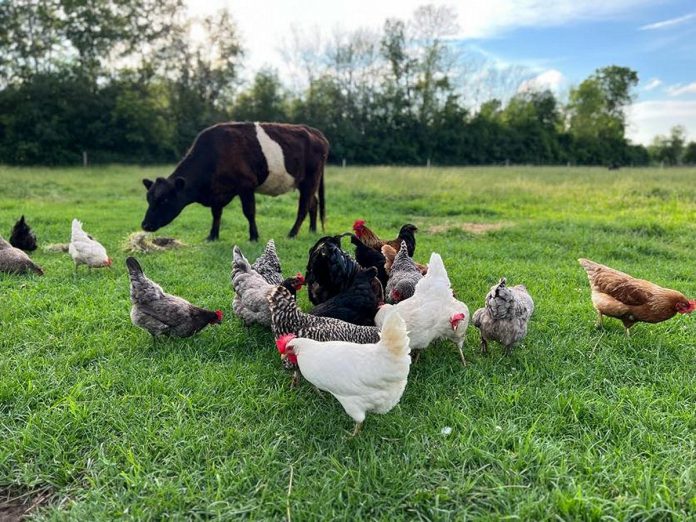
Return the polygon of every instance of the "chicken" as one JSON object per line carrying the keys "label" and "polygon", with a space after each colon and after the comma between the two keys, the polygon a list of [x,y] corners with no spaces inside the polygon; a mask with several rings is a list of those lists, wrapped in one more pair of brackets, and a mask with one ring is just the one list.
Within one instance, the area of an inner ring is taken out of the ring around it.
{"label": "chicken", "polygon": [[37,244],[36,236],[27,223],[23,214],[15,224],[11,232],[9,241],[11,245],[26,252],[30,252],[36,250]]}
{"label": "chicken", "polygon": [[[271,314],[268,301],[268,297],[276,285],[270,284],[257,272],[251,266],[240,250],[238,246],[234,246],[233,252],[232,275],[232,284],[235,294],[232,305],[234,313],[247,325],[256,323],[266,326],[271,326]],[[300,274],[281,283],[293,294],[301,289],[305,278]]]}
{"label": "chicken", "polygon": [[267,282],[273,285],[278,285],[282,284],[283,280],[280,261],[277,254],[274,241],[273,239],[269,239],[265,247],[263,254],[257,258],[255,262],[251,266],[251,268],[261,275]]}
{"label": "chicken", "polygon": [[387,271],[385,267],[386,259],[382,253],[365,245],[356,235],[351,234],[351,243],[356,247],[355,254],[356,261],[364,268],[375,267],[377,270],[377,276],[383,287],[386,286],[388,279]]}
{"label": "chicken", "polygon": [[0,272],[15,274],[24,274],[31,271],[43,276],[43,270],[38,265],[34,263],[24,251],[14,247],[0,236]]}
{"label": "chicken", "polygon": [[415,253],[416,244],[415,233],[418,229],[414,224],[406,224],[401,227],[398,237],[396,239],[389,241],[382,240],[378,237],[366,226],[364,220],[356,220],[353,226],[353,230],[357,236],[367,246],[376,250],[381,251],[382,245],[389,245],[393,248],[398,251],[402,241],[406,242],[408,250],[408,254],[411,258]]}
{"label": "chicken", "polygon": [[165,293],[160,286],[145,276],[140,265],[136,259],[129,256],[126,260],[130,281],[130,293],[132,305],[130,315],[132,323],[150,333],[154,339],[159,336],[184,337],[192,336],[210,324],[220,324],[222,320],[222,314],[220,310],[212,311],[197,307],[180,297]]}
{"label": "chicken", "polygon": [[72,225],[71,241],[69,245],[69,252],[75,264],[75,268],[81,264],[85,264],[90,268],[111,267],[112,261],[108,256],[105,248],[98,242],[83,231],[81,222],[73,218]]}
{"label": "chicken", "polygon": [[525,286],[519,285],[512,287],[507,286],[506,278],[502,277],[498,284],[493,286],[486,297],[485,307],[476,310],[472,318],[473,325],[480,330],[482,353],[487,353],[487,343],[492,340],[500,342],[504,347],[505,353],[509,355],[512,351],[512,347],[526,336],[528,322],[534,310],[534,303]]}
{"label": "chicken", "polygon": [[313,305],[317,305],[340,293],[351,285],[354,277],[360,269],[360,265],[347,253],[341,249],[341,236],[327,236],[318,240],[309,252],[309,258],[305,276],[309,298]]}
{"label": "chicken", "polygon": [[[388,245],[383,245],[381,249],[382,254],[385,259],[385,271],[389,274],[394,261],[398,252],[392,246]],[[417,266],[420,272],[423,276],[427,274],[428,266],[414,261],[415,265]]]}
{"label": "chicken", "polygon": [[462,363],[466,364],[462,350],[470,317],[468,307],[462,302],[454,298],[449,279],[440,254],[432,253],[430,258],[428,274],[417,283],[414,295],[410,298],[393,305],[386,304],[379,309],[375,317],[376,327],[381,327],[389,311],[393,309],[397,310],[406,323],[409,334],[411,350],[423,350],[434,340],[444,338],[452,340],[458,347]]}
{"label": "chicken", "polygon": [[313,308],[310,313],[317,316],[336,318],[353,324],[369,326],[374,324],[374,317],[379,306],[384,305],[384,296],[382,286],[376,276],[377,272],[376,268],[371,267],[367,269],[362,269],[356,274],[350,287]]}
{"label": "chicken", "polygon": [[[413,260],[408,256],[406,242],[402,240],[401,247],[392,264],[388,282],[385,289],[387,299],[390,303],[394,304],[409,298],[414,294],[416,285],[423,276]],[[383,248],[390,248],[389,245],[384,245]]]}
{"label": "chicken", "polygon": [[578,259],[579,263],[586,271],[590,282],[592,303],[598,315],[598,326],[602,326],[602,320],[604,315],[622,320],[627,337],[631,328],[636,322],[658,323],[669,319],[678,313],[689,314],[696,311],[696,300],[689,300],[680,292],[664,288],[645,280],[637,279],[624,273],[586,259]]}
{"label": "chicken", "polygon": [[297,337],[291,334],[280,337],[276,343],[282,358],[298,365],[303,376],[319,389],[331,393],[341,404],[346,412],[355,422],[354,436],[360,431],[367,412],[384,414],[391,410],[399,401],[405,389],[410,368],[409,341],[404,321],[396,311],[386,315],[378,343],[360,344],[343,341],[320,342],[312,339]]}
{"label": "chicken", "polygon": [[[274,335],[277,339],[286,334],[293,334],[298,337],[313,339],[317,341],[345,341],[360,344],[377,343],[379,339],[379,329],[374,326],[362,326],[349,323],[338,319],[327,317],[321,317],[305,313],[300,310],[290,291],[282,286],[277,286],[271,293],[269,297],[269,304],[271,312],[271,327]],[[293,385],[300,381],[296,365],[285,359],[284,364],[288,370],[294,370]]]}

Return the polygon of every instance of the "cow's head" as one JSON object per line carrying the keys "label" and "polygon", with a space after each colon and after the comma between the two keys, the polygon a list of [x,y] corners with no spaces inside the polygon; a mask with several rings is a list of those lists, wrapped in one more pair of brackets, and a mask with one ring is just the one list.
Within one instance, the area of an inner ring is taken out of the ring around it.
{"label": "cow's head", "polygon": [[154,182],[148,179],[143,179],[143,183],[147,191],[147,196],[148,208],[142,223],[142,230],[150,232],[155,231],[174,220],[189,202],[185,192],[186,180],[180,177],[174,178],[174,180],[159,177]]}

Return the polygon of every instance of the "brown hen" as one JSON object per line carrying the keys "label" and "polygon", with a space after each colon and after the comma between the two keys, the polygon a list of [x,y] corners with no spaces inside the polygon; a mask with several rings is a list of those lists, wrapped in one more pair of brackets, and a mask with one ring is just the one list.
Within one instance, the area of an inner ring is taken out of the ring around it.
{"label": "brown hen", "polygon": [[687,314],[696,310],[696,300],[688,300],[684,295],[677,291],[664,288],[645,280],[638,279],[624,273],[586,259],[578,259],[579,263],[587,272],[592,292],[592,303],[598,314],[598,326],[602,326],[602,319],[604,315],[622,320],[627,336],[630,329],[636,322],[658,323],[669,319],[678,313]]}
{"label": "brown hen", "polygon": [[413,257],[416,246],[415,232],[419,230],[414,224],[406,224],[402,226],[396,239],[392,240],[382,240],[370,229],[365,224],[365,220],[359,219],[354,222],[353,227],[355,234],[365,245],[380,252],[383,245],[388,245],[393,247],[397,252],[400,248],[402,240],[406,242],[409,257]]}

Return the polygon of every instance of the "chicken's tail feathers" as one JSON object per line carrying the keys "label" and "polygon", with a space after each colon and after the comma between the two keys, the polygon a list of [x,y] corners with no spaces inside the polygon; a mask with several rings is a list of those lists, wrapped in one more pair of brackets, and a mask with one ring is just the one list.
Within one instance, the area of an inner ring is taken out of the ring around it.
{"label": "chicken's tail feathers", "polygon": [[482,323],[483,314],[485,313],[485,308],[478,308],[474,313],[472,317],[472,323],[476,328],[480,328]]}
{"label": "chicken's tail feathers", "polygon": [[[287,325],[291,324],[296,328],[301,327],[302,317],[296,303],[289,290],[282,286],[278,286],[273,289],[268,297],[269,308],[271,313],[271,322],[274,333],[295,333],[293,332],[279,331],[286,329],[281,325]],[[278,332],[275,331],[279,328]]]}
{"label": "chicken's tail feathers", "polygon": [[126,265],[131,276],[143,275],[143,271],[138,261],[133,257],[128,257],[126,260]]}
{"label": "chicken's tail feathers", "polygon": [[384,345],[395,357],[401,357],[409,353],[409,339],[406,328],[406,323],[400,315],[397,310],[391,310],[385,318],[380,334],[380,344]]}
{"label": "chicken's tail feathers", "polygon": [[247,259],[246,259],[237,245],[233,246],[233,271],[241,271],[246,272],[250,270],[250,265]]}

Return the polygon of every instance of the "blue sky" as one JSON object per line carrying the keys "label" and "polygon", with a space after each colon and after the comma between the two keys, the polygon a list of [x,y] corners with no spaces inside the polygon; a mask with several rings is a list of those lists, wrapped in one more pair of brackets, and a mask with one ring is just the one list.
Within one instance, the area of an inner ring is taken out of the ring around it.
{"label": "blue sky", "polygon": [[[459,30],[456,39],[463,48],[485,59],[487,67],[501,70],[514,69],[517,75],[506,86],[507,94],[532,85],[553,87],[561,96],[599,67],[613,64],[631,67],[637,71],[640,79],[636,101],[631,108],[629,136],[636,141],[648,143],[656,133],[666,134],[672,125],[684,125],[690,138],[696,141],[696,0],[461,0],[457,2],[432,0],[433,4],[450,5],[457,10]],[[416,0],[209,0],[205,2],[189,0],[190,10],[195,14],[206,14],[226,5],[237,19],[247,51],[248,70],[253,71],[267,64],[275,67],[283,77],[285,70],[281,51],[294,26],[309,37],[327,37],[336,26],[348,30],[364,27],[379,29],[387,17],[409,18],[416,7],[427,2]]]}

